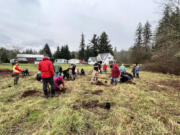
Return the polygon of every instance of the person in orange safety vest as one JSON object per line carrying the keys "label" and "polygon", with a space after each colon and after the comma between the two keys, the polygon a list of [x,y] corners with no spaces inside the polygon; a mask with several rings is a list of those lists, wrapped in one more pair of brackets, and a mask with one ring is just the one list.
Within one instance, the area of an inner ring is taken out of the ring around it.
{"label": "person in orange safety vest", "polygon": [[23,70],[18,67],[18,62],[16,60],[13,65],[13,73],[14,81],[14,85],[17,85],[18,83],[20,71],[21,73],[22,71]]}

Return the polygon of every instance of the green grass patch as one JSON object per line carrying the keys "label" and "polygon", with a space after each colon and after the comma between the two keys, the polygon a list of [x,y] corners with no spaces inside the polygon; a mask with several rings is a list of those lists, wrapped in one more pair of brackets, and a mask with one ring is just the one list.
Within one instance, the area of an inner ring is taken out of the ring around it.
{"label": "green grass patch", "polygon": [[[135,79],[136,85],[126,84],[119,84],[116,86],[110,84],[110,70],[108,67],[108,74],[99,74],[99,80],[106,85],[101,85],[101,86],[90,83],[92,66],[88,65],[77,65],[78,69],[84,68],[86,72],[86,76],[78,76],[77,80],[73,81],[69,81],[65,80],[65,84],[67,88],[66,92],[54,98],[44,98],[42,87],[42,83],[35,80],[36,73],[38,72],[37,65],[27,64],[20,64],[20,68],[28,68],[31,74],[31,76],[24,78],[20,77],[19,83],[17,86],[13,86],[13,78],[9,75],[0,76],[0,134],[5,135],[13,134],[24,135],[34,134],[53,135],[85,134],[89,135],[94,134],[115,134],[119,135],[134,134],[152,135],[171,134],[180,134],[180,88],[179,84],[180,80],[179,76],[147,72],[140,72],[140,79]],[[0,69],[10,69],[13,67],[9,64],[1,64]],[[103,109],[103,105],[107,102],[111,103],[111,110]],[[27,91],[35,91],[34,95],[23,96]],[[63,70],[70,66],[66,64],[62,64]],[[128,69],[129,73],[131,70],[129,67]]]}

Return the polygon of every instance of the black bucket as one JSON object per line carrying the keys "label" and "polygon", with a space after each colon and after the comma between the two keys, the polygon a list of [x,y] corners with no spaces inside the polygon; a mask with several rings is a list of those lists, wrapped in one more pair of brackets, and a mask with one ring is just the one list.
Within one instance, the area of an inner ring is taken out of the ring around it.
{"label": "black bucket", "polygon": [[108,102],[106,102],[105,107],[105,109],[109,110],[111,108],[111,104]]}

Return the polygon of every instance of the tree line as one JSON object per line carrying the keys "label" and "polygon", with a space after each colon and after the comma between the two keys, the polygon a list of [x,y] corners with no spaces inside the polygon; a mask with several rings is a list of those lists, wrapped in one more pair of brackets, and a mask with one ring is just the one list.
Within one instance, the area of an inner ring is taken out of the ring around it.
{"label": "tree line", "polygon": [[12,50],[8,50],[4,48],[1,48],[0,51],[0,61],[5,63],[10,61],[10,59],[14,59],[18,53],[27,54],[42,54],[49,57],[53,62],[56,59],[67,59],[67,60],[75,58],[87,61],[89,57],[95,57],[100,53],[109,53],[113,54],[113,48],[107,35],[106,32],[104,32],[99,36],[96,35],[98,34],[94,34],[92,38],[87,45],[85,42],[85,38],[83,33],[82,33],[80,41],[79,51],[70,51],[69,46],[67,45],[59,46],[58,45],[56,50],[53,54],[50,48],[50,46],[47,42],[44,46],[40,51],[38,51],[31,49],[27,49],[23,51],[21,51],[18,49]]}
{"label": "tree line", "polygon": [[85,42],[85,37],[83,33],[82,33],[80,41],[79,51],[73,51],[71,52],[68,45],[60,46],[62,47],[57,46],[57,48],[54,54],[51,53],[51,50],[48,44],[45,45],[43,49],[38,53],[43,54],[49,57],[53,60],[58,59],[67,59],[67,60],[75,58],[82,60],[83,60],[87,61],[89,57],[95,57],[100,53],[109,53],[113,54],[113,48],[111,44],[107,34],[105,33],[107,32],[104,32],[99,36],[98,37],[95,33],[92,38],[87,45]]}
{"label": "tree line", "polygon": [[[147,21],[145,24],[139,23],[135,32],[135,38],[134,43],[128,50],[124,50],[118,51],[116,47],[113,49],[107,34],[104,32],[99,36],[95,33],[87,44],[85,42],[85,38],[84,34],[81,35],[79,51],[71,52],[69,49],[68,44],[60,47],[58,46],[54,54],[52,54],[51,50],[48,44],[45,45],[43,49],[38,52],[31,49],[28,49],[21,53],[24,53],[35,54],[39,53],[48,56],[53,60],[54,59],[62,58],[67,59],[76,58],[87,61],[89,57],[94,57],[101,53],[109,53],[113,54],[115,58],[118,63],[125,63],[129,64],[134,63],[138,63],[143,64],[146,69],[148,70],[161,72],[168,73],[180,74],[180,0],[167,0],[162,3],[164,6],[162,16],[155,30],[156,31],[152,31],[151,24]],[[0,48],[0,62],[9,62],[9,59],[14,58],[17,53],[20,53],[18,50],[7,50],[4,48]]]}
{"label": "tree line", "polygon": [[138,23],[137,29],[135,33],[135,38],[134,45],[127,50],[122,50],[118,52],[115,47],[114,54],[115,58],[117,59],[118,63],[140,63],[144,65],[144,68],[151,71],[167,73],[171,73],[180,75],[180,0],[167,0],[162,3],[164,6],[163,10],[162,17],[159,21],[158,25],[155,30],[156,31],[152,32],[151,26],[147,20],[143,27],[142,23]]}

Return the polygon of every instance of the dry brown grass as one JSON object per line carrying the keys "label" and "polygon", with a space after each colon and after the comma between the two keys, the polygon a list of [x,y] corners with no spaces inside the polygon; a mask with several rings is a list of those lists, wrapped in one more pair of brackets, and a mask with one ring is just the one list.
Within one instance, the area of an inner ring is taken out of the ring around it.
{"label": "dry brown grass", "polygon": [[[90,82],[90,74],[83,76],[78,76],[77,80],[73,81],[65,81],[67,89],[64,93],[60,93],[59,97],[46,99],[43,97],[42,86],[41,82],[37,82],[34,78],[38,67],[31,65],[23,65],[23,67],[29,68],[31,72],[33,72],[32,76],[28,77],[20,78],[19,85],[17,86],[13,86],[13,79],[10,75],[6,77],[0,76],[0,134],[4,135],[17,134],[32,134],[36,135],[43,134],[51,135],[58,134],[85,134],[89,135],[98,134],[125,135],[130,134],[135,135],[140,134],[147,135],[154,134],[158,135],[165,134],[180,134],[180,105],[179,84],[180,78],[179,76],[169,75],[147,72],[141,72],[140,79],[135,79],[136,85],[126,84],[119,84],[116,86],[110,84],[109,74],[103,74],[99,75],[99,80],[102,85],[92,84]],[[84,66],[86,73],[90,73],[92,66]],[[7,65],[2,65],[0,69],[12,68]],[[109,110],[105,104],[110,103],[110,108]],[[80,68],[83,66],[77,66]]]}

